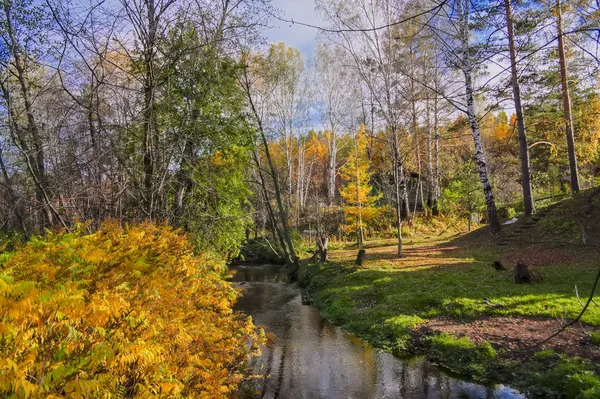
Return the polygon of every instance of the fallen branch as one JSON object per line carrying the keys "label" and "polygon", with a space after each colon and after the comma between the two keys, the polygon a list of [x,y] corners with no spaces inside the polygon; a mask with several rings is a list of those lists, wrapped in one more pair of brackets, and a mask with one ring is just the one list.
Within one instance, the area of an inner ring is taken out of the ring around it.
{"label": "fallen branch", "polygon": [[280,255],[278,253],[271,244],[269,240],[264,236],[263,235],[263,239],[266,241],[270,248],[273,252],[278,258],[282,259],[284,258]]}

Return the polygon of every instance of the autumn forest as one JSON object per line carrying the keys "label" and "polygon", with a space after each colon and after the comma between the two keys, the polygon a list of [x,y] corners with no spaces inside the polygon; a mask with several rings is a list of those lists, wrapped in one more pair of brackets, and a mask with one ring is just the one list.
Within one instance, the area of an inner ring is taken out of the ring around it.
{"label": "autumn forest", "polygon": [[[257,308],[243,308],[255,291],[255,278],[239,280],[241,274],[275,264],[292,291],[323,318],[398,359],[424,357],[427,362],[489,387],[500,382],[515,387],[507,397],[600,398],[600,310],[594,298],[598,281],[600,191],[600,10],[596,2],[581,0],[318,0],[308,3],[322,22],[316,26],[278,8],[290,1],[232,0],[2,0],[0,8],[0,396],[13,398],[64,397],[350,397],[345,389],[316,391],[309,377],[305,387],[286,386],[284,339]],[[300,50],[267,34],[281,25],[314,30],[314,51]],[[382,394],[364,391],[357,397],[387,397]]]}

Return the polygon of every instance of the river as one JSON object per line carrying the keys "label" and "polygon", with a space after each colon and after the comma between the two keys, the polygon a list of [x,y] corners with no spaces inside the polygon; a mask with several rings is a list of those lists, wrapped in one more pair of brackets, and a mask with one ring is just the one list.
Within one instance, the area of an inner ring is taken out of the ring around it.
{"label": "river", "polygon": [[281,266],[269,265],[254,266],[238,266],[233,280],[243,291],[243,295],[236,304],[235,309],[252,316],[254,322],[276,336],[273,345],[263,348],[261,357],[255,359],[252,366],[254,374],[267,376],[255,382],[254,389],[258,398],[354,398],[359,399],[392,398],[418,399],[423,398],[469,398],[502,399],[525,398],[521,394],[503,385],[484,386],[451,377],[423,359],[405,361],[378,350],[351,334],[323,319],[315,307],[302,305],[300,290],[296,285],[287,282],[286,275]]}

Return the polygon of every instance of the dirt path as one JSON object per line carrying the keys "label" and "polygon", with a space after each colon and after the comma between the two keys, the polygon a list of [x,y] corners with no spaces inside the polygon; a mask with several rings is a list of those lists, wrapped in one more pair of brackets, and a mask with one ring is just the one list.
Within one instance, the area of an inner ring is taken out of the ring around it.
{"label": "dirt path", "polygon": [[[416,334],[425,335],[434,332],[442,332],[461,337],[465,336],[475,343],[481,343],[487,340],[496,349],[502,348],[506,350],[506,356],[517,358],[523,355],[523,351],[528,351],[561,327],[560,320],[517,317],[491,317],[485,316],[475,321],[467,323],[449,319],[441,319],[431,320],[419,327]],[[600,364],[600,345],[593,343],[589,334],[592,330],[598,332],[597,328],[581,325],[577,325],[572,328],[569,328],[545,344],[537,347],[537,350],[551,349],[572,356],[581,356]]]}

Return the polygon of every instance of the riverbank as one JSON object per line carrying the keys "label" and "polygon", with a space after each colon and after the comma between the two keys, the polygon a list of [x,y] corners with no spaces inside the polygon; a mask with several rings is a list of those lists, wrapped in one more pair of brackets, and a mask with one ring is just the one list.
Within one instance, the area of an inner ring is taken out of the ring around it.
{"label": "riverbank", "polygon": [[[372,241],[365,246],[367,257],[364,267],[358,268],[354,265],[357,249],[351,243],[331,252],[329,262],[322,264],[304,263],[300,282],[312,290],[315,303],[324,317],[354,333],[376,346],[400,356],[423,355],[432,361],[455,372],[483,381],[502,381],[517,387],[532,397],[555,398],[600,397],[600,380],[597,366],[600,359],[600,307],[595,304],[588,308],[580,322],[549,342],[537,345],[560,327],[563,321],[576,318],[592,287],[600,254],[597,250],[545,244],[497,246],[483,229],[467,235],[407,240],[404,257],[399,259],[395,255],[396,246],[393,240]],[[538,284],[515,284],[512,271],[498,272],[491,265],[496,259],[510,267],[517,262],[526,263],[543,275],[543,281]]]}
{"label": "riverbank", "polygon": [[510,387],[499,385],[490,387],[450,376],[423,358],[404,361],[377,349],[343,329],[324,320],[315,306],[303,306],[301,293],[296,284],[290,283],[285,269],[281,266],[267,264],[235,266],[232,282],[243,293],[233,309],[252,317],[253,322],[264,330],[269,343],[261,348],[261,356],[252,359],[248,366],[252,377],[243,384],[237,398],[359,398],[370,399],[403,397],[413,399],[423,399],[435,397],[472,398],[491,397],[509,399],[519,399],[524,398]]}

